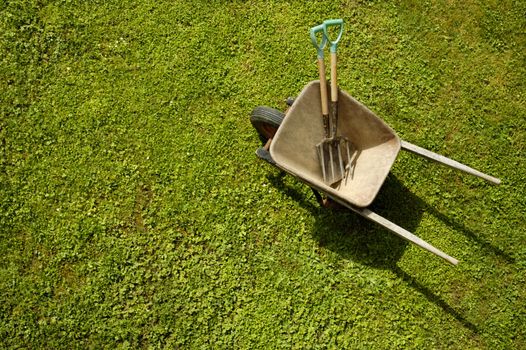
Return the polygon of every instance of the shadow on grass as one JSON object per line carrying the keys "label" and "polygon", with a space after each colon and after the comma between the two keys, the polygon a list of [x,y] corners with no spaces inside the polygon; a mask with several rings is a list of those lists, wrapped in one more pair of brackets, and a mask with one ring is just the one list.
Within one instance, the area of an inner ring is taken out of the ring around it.
{"label": "shadow on grass", "polygon": [[505,261],[510,264],[513,264],[517,261],[511,255],[500,248],[493,245],[487,239],[483,238],[483,233],[475,232],[471,230],[464,225],[455,220],[450,218],[436,209],[425,203],[424,210],[437,218],[445,224],[450,227],[454,230],[462,234],[477,245],[482,248],[487,252]]}
{"label": "shadow on grass", "polygon": [[[348,210],[333,210],[322,208],[314,200],[314,196],[309,197],[282,182],[283,172],[278,175],[272,176],[268,179],[274,186],[307,209],[315,216],[316,222],[312,234],[321,246],[334,252],[343,258],[358,262],[375,268],[389,269],[412,288],[425,296],[428,301],[433,303],[453,317],[465,327],[476,334],[480,334],[478,327],[469,321],[443,299],[400,268],[397,264],[409,243],[388,231]],[[389,175],[370,209],[411,232],[415,231],[421,220],[423,213],[428,212],[437,217],[496,255],[510,261],[514,261],[509,255],[480,238],[464,226],[451,220],[430,206],[411,192],[393,175]]]}
{"label": "shadow on grass", "polygon": [[[312,196],[308,196],[292,187],[285,184],[283,180],[284,173],[269,176],[269,181],[278,189],[310,211],[316,219],[315,227],[312,233],[313,237],[325,248],[335,252],[343,258],[362,263],[377,268],[392,268],[402,256],[405,249],[409,243],[375,224],[346,209],[336,210],[321,208]],[[374,203],[370,209],[411,231],[417,228],[420,222],[424,208],[423,202],[407,190],[396,177],[389,175]]]}
{"label": "shadow on grass", "polygon": [[395,274],[412,288],[422,294],[429,302],[433,303],[441,308],[446,312],[453,317],[465,327],[475,334],[480,334],[479,328],[474,324],[468,320],[458,311],[454,309],[454,308],[428,288],[422,285],[406,272],[397,266],[393,266],[392,269]]}

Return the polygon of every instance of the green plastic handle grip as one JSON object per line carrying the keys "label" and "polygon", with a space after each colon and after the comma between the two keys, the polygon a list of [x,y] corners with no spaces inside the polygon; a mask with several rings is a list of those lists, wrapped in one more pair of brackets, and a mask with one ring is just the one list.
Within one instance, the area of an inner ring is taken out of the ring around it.
{"label": "green plastic handle grip", "polygon": [[[317,55],[319,59],[323,59],[324,58],[324,54],[323,50],[325,47],[327,42],[327,38],[325,34],[325,28],[323,24],[321,24],[310,29],[310,34],[311,40],[313,44],[317,51]],[[321,42],[318,42],[316,35],[319,31],[323,32],[321,39]]]}
{"label": "green plastic handle grip", "polygon": [[[331,43],[330,50],[331,53],[335,53],[337,49],[338,42],[339,42],[342,36],[343,32],[343,19],[330,19],[332,20],[327,20],[322,23],[325,38]],[[332,26],[339,26],[339,33],[336,39],[335,40],[331,40],[330,36],[329,38],[328,28]]]}

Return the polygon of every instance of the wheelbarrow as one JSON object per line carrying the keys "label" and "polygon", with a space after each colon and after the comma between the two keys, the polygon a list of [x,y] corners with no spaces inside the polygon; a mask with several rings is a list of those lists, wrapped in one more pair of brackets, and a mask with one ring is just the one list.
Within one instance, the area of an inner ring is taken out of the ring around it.
{"label": "wheelbarrow", "polygon": [[352,157],[347,176],[337,184],[330,186],[324,183],[315,145],[324,137],[322,121],[319,117],[320,113],[320,81],[313,81],[306,85],[296,99],[287,101],[290,107],[285,115],[279,111],[265,106],[256,107],[251,114],[251,122],[258,132],[265,145],[255,151],[258,156],[274,166],[292,175],[312,188],[319,203],[324,206],[329,207],[339,204],[380,225],[386,229],[406,240],[444,259],[453,265],[457,265],[457,260],[408,231],[367,208],[374,201],[401,149],[481,178],[495,185],[500,184],[500,180],[453,160],[400,139],[396,132],[364,105],[342,90],[338,90],[339,110],[339,134],[352,142]]}

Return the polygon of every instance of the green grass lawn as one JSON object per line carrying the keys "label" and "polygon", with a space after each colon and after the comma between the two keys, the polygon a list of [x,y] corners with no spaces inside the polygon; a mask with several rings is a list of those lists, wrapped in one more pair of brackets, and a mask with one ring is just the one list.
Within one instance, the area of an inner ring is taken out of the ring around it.
{"label": "green grass lawn", "polygon": [[[71,348],[235,348],[526,349],[526,90],[526,1],[334,1],[328,2],[260,1],[90,1],[2,0],[0,12],[0,348],[48,349]],[[284,98],[297,95],[306,83],[317,78],[316,53],[309,40],[308,29],[328,18],[344,18],[347,27],[339,49],[339,85],[384,119],[403,139],[457,160],[503,180],[499,187],[405,153],[399,156],[372,209],[460,260],[456,268],[350,212],[320,209],[309,188],[258,159],[254,153],[260,142],[248,119],[252,109],[260,104],[285,109]]]}

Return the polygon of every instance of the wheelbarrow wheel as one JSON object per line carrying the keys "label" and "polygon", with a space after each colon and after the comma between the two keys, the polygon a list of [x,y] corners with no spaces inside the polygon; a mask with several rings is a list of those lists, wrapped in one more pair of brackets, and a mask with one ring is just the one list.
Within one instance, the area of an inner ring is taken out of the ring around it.
{"label": "wheelbarrow wheel", "polygon": [[285,114],[280,111],[270,107],[264,106],[260,106],[255,108],[252,112],[250,117],[250,121],[252,125],[257,131],[262,142],[265,143],[271,138],[273,138],[275,134],[282,122],[284,118]]}

